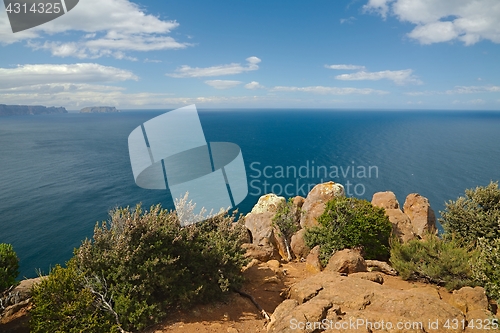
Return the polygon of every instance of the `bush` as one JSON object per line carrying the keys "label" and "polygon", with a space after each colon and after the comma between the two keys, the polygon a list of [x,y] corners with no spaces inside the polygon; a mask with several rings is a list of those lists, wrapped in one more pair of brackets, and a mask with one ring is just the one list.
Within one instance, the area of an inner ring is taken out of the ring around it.
{"label": "bush", "polygon": [[19,273],[18,271],[19,267],[19,260],[11,244],[5,244],[1,243],[0,246],[0,292],[1,292],[16,284],[16,279]]}
{"label": "bush", "polygon": [[442,217],[439,222],[442,224],[448,237],[458,237],[468,243],[474,244],[479,238],[484,238],[489,241],[500,238],[500,190],[498,187],[498,182],[491,182],[487,187],[476,187],[476,189],[469,189],[465,191],[465,197],[460,197],[455,201],[449,201],[446,205],[445,211],[440,212]]}
{"label": "bush", "polygon": [[334,252],[347,248],[354,249],[360,249],[363,255],[367,259],[375,259],[386,260],[389,256],[389,239],[391,234],[392,226],[388,218],[385,214],[384,209],[375,207],[368,201],[355,198],[338,197],[327,202],[324,213],[318,218],[319,226],[306,229],[305,238],[307,245],[311,248],[317,245],[321,245],[320,256],[323,265],[326,265],[328,261]]}
{"label": "bush", "polygon": [[44,333],[48,332],[61,333],[71,333],[88,332],[101,333],[118,332],[118,328],[112,316],[102,311],[95,296],[89,289],[84,287],[84,276],[75,267],[74,262],[70,261],[66,269],[58,265],[52,269],[48,277],[44,277],[39,284],[34,285],[32,291],[32,300],[35,305],[31,311],[30,332],[37,333]]}
{"label": "bush", "polygon": [[495,299],[498,304],[500,304],[500,239],[496,239],[493,241],[488,241],[482,238],[477,241],[478,245],[479,255],[477,260],[473,261],[472,264],[473,277],[477,283],[485,288],[487,294],[490,298]]}
{"label": "bush", "polygon": [[[181,228],[176,214],[162,209],[158,204],[145,212],[139,205],[133,210],[126,208],[115,209],[111,214],[111,221],[96,225],[93,240],[84,241],[70,262],[81,277],[76,289],[88,296],[89,291],[94,297],[94,306],[106,310],[99,312],[105,317],[99,317],[100,321],[108,322],[111,314],[115,319],[116,324],[126,330],[138,330],[159,321],[175,308],[187,306],[196,302],[206,302],[219,298],[233,286],[237,287],[242,282],[241,269],[247,261],[244,257],[244,251],[240,246],[246,234],[246,230],[241,222],[233,223],[234,216],[218,215],[200,223]],[[45,320],[57,320],[67,305],[54,309],[54,313],[47,312],[45,317],[33,317],[36,326]],[[68,296],[63,289],[62,302],[71,304],[73,290]],[[48,304],[42,298],[38,298],[35,307],[47,308]],[[85,331],[83,319],[75,322],[75,333],[78,329]],[[77,316],[84,317],[89,315],[84,311]]]}
{"label": "bush", "polygon": [[444,286],[449,290],[458,289],[464,286],[470,285],[474,285],[470,263],[477,257],[476,252],[463,248],[455,239],[447,240],[441,240],[437,235],[429,234],[422,240],[412,240],[407,243],[403,244],[396,240],[392,241],[391,256],[390,261],[392,265],[399,273],[404,280],[413,280],[426,282]]}
{"label": "bush", "polygon": [[[290,246],[291,238],[295,232],[299,229],[299,226],[297,212],[297,208],[294,207],[292,197],[287,201],[282,201],[277,208],[276,214],[273,218],[273,226],[276,227],[279,233],[279,236],[283,237],[285,244],[289,262],[292,258],[290,251]],[[298,212],[300,215],[300,208]]]}

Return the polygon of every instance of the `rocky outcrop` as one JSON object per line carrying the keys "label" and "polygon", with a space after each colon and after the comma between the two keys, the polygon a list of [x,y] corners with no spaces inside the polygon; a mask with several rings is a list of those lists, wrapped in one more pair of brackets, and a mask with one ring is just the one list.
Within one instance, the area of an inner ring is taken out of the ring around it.
{"label": "rocky outcrop", "polygon": [[317,218],[323,214],[325,208],[326,202],[336,197],[340,197],[345,196],[344,187],[340,184],[335,183],[330,181],[330,182],[319,184],[314,187],[308,194],[301,209],[305,211],[302,215],[300,221],[301,228],[314,226],[318,225]]}
{"label": "rocky outcrop", "polygon": [[403,209],[405,214],[410,218],[413,229],[413,232],[421,238],[423,238],[426,233],[437,233],[436,223],[436,219],[435,214],[430,205],[428,199],[416,193],[408,195],[404,204]]}
{"label": "rocky outcrop", "polygon": [[300,229],[292,236],[291,241],[291,249],[297,259],[305,259],[309,253],[310,251],[309,247],[306,244],[304,236],[306,232],[306,230],[304,229]]}
{"label": "rocky outcrop", "polygon": [[387,191],[383,192],[378,192],[373,195],[372,200],[371,202],[373,206],[380,207],[386,209],[399,209],[399,203],[395,195],[392,191]]}
{"label": "rocky outcrop", "polygon": [[306,270],[310,273],[317,273],[321,272],[323,268],[319,258],[320,252],[320,245],[316,245],[310,252],[307,256],[306,261]]}
{"label": "rocky outcrop", "polygon": [[36,284],[40,282],[41,278],[27,279],[20,282],[18,286],[7,291],[2,294],[0,292],[0,325],[9,318],[13,316],[22,309],[28,307],[30,303],[31,299],[31,289],[35,283]]}
{"label": "rocky outcrop", "polygon": [[274,194],[268,194],[260,197],[257,203],[253,208],[251,212],[245,216],[245,225],[251,235],[252,245],[245,245],[247,249],[247,253],[250,257],[262,260],[263,253],[271,253],[270,258],[274,256],[273,254],[276,250],[283,258],[287,258],[285,245],[283,240],[273,226],[273,219],[276,213],[278,205],[286,201],[284,197],[277,196]]}
{"label": "rocky outcrop", "polygon": [[8,105],[0,104],[0,116],[26,115],[33,115],[50,114],[65,113],[69,112],[63,107],[54,107],[36,106],[14,105]]}
{"label": "rocky outcrop", "polygon": [[[482,288],[464,288],[454,293],[452,297],[440,298],[440,292],[433,288],[431,292],[424,292],[414,288],[402,289],[385,284],[383,274],[374,272],[364,273],[356,273],[346,276],[326,270],[292,285],[286,294],[287,299],[276,308],[267,327],[268,332],[351,332],[421,332],[470,332],[459,325],[444,327],[446,322],[451,323],[454,319],[459,323],[480,314],[493,316],[489,313]],[[466,306],[453,306],[455,296]],[[444,301],[449,298],[450,302]]]}
{"label": "rocky outcrop", "polygon": [[360,272],[367,272],[367,267],[366,263],[364,259],[358,251],[349,249],[345,249],[335,253],[330,259],[324,270],[337,273],[350,274]]}
{"label": "rocky outcrop", "polygon": [[101,106],[99,107],[86,107],[80,110],[80,113],[115,113],[120,111],[113,107]]}
{"label": "rocky outcrop", "polygon": [[393,227],[393,234],[397,236],[400,241],[407,242],[413,239],[424,237],[426,233],[433,233],[437,232],[436,224],[436,220],[434,212],[430,206],[428,199],[418,194],[411,194],[407,196],[404,206],[402,211],[394,193],[389,191],[384,192],[379,192],[374,194],[372,200],[372,205],[383,208]]}

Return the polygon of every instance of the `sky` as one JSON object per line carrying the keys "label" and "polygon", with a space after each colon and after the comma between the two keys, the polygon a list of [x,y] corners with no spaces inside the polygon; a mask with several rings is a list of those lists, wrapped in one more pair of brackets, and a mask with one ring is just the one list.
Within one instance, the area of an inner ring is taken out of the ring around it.
{"label": "sky", "polygon": [[500,0],[288,0],[162,0],[80,0],[77,6],[59,18],[29,30],[12,33],[4,6],[0,10],[0,104],[16,104],[62,106],[75,111],[88,106],[115,106],[120,109],[162,109],[175,108],[194,103],[201,108],[319,108],[346,109],[391,109],[500,110]]}

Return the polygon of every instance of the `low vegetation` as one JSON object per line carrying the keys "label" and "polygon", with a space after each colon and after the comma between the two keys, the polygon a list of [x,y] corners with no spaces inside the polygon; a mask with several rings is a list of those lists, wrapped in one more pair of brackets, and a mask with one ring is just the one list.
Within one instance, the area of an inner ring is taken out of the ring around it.
{"label": "low vegetation", "polygon": [[200,223],[181,228],[175,212],[166,211],[158,205],[145,212],[140,205],[134,209],[122,208],[113,211],[109,222],[96,225],[93,240],[85,240],[65,268],[55,267],[43,282],[34,289],[32,325],[32,332],[122,332],[139,330],[163,319],[171,310],[195,303],[206,302],[219,298],[232,287],[237,287],[242,282],[241,269],[246,262],[241,244],[246,234],[246,230],[241,222],[234,223],[235,216],[220,214]]}
{"label": "low vegetation", "polygon": [[484,287],[489,298],[500,300],[500,190],[497,182],[491,182],[486,186],[480,186],[473,189],[466,189],[465,195],[447,203],[444,211],[440,212],[442,217],[440,221],[445,231],[441,238],[430,235],[423,240],[414,240],[405,244],[393,243],[391,251],[391,262],[404,279],[423,280],[432,283],[443,285],[450,289],[456,289],[466,285],[471,286],[478,285]]}
{"label": "low vegetation", "polygon": [[13,245],[1,243],[0,246],[0,293],[3,291],[16,284],[16,279],[19,273],[18,271],[19,267],[19,260],[12,246]]}
{"label": "low vegetation", "polygon": [[476,252],[460,246],[458,242],[454,240],[441,240],[437,235],[429,234],[422,240],[412,240],[404,244],[396,240],[392,242],[390,262],[404,280],[415,280],[444,286],[450,290],[458,289],[464,286],[474,285],[472,274],[472,269],[470,264],[476,256]]}
{"label": "low vegetation", "polygon": [[287,251],[288,261],[292,260],[290,249],[291,238],[295,232],[299,229],[298,216],[296,215],[302,212],[300,209],[294,207],[292,197],[288,201],[284,201],[279,204],[275,215],[273,219],[273,225],[278,231],[278,235],[284,238],[285,246]]}
{"label": "low vegetation", "polygon": [[465,196],[461,196],[457,200],[446,203],[446,209],[440,213],[442,217],[440,222],[445,230],[445,235],[448,236],[462,239],[465,243],[474,244],[480,238],[485,238],[488,242],[500,238],[500,190],[498,187],[498,182],[490,182],[487,186],[470,189],[465,190]]}
{"label": "low vegetation", "polygon": [[390,250],[389,243],[392,227],[382,208],[375,207],[368,201],[355,198],[338,197],[327,202],[324,213],[318,218],[319,226],[313,227],[307,229],[305,235],[306,244],[311,248],[320,244],[320,259],[323,265],[326,265],[331,256],[337,251],[347,248],[354,249],[360,249],[365,259],[375,259],[388,260]]}

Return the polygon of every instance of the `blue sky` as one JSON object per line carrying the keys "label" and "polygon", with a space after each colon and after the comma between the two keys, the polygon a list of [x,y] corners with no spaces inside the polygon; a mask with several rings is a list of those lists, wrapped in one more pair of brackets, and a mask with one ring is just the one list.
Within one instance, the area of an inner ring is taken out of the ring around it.
{"label": "blue sky", "polygon": [[12,34],[4,7],[0,11],[0,104],[35,104],[63,106],[70,110],[97,105],[109,105],[124,109],[143,109],[174,108],[194,103],[200,108],[291,108],[392,109],[445,109],[500,110],[500,2],[496,0],[436,0],[268,1],[207,0],[193,1],[169,0],[163,1],[81,0],[74,9],[58,19],[26,31]]}

